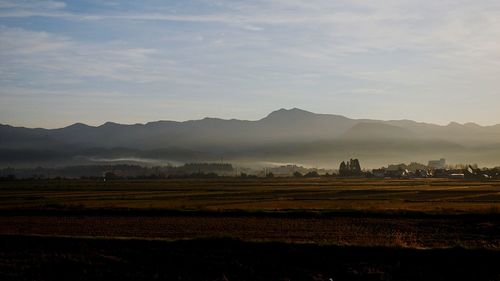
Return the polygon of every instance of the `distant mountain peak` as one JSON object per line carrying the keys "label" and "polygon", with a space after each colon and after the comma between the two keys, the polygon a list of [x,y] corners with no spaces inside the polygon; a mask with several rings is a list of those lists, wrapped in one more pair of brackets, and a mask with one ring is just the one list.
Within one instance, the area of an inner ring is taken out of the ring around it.
{"label": "distant mountain peak", "polygon": [[446,126],[451,127],[459,127],[463,125],[457,122],[453,121],[451,122]]}
{"label": "distant mountain peak", "polygon": [[278,110],[272,112],[265,118],[279,118],[283,117],[288,118],[299,118],[301,117],[315,115],[315,113],[314,113],[294,107],[295,108],[288,109],[282,108]]}
{"label": "distant mountain peak", "polygon": [[121,124],[113,122],[108,121],[108,122],[105,123],[99,126],[100,127],[107,127],[120,126]]}
{"label": "distant mountain peak", "polygon": [[76,122],[78,123],[75,123],[64,128],[87,128],[92,127],[88,125],[80,122]]}
{"label": "distant mountain peak", "polygon": [[481,126],[476,123],[472,122],[468,122],[468,123],[463,124],[468,127],[475,128],[480,128]]}

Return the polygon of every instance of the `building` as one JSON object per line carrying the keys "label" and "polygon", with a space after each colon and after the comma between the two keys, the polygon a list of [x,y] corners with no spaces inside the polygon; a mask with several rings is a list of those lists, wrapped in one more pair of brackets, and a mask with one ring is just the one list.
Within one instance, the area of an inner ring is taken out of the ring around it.
{"label": "building", "polygon": [[373,169],[372,172],[373,176],[377,178],[382,178],[386,177],[386,169],[384,168],[380,168],[382,169]]}
{"label": "building", "polygon": [[434,169],[444,169],[446,165],[446,160],[443,158],[439,159],[441,160],[430,160],[428,163],[429,168]]}

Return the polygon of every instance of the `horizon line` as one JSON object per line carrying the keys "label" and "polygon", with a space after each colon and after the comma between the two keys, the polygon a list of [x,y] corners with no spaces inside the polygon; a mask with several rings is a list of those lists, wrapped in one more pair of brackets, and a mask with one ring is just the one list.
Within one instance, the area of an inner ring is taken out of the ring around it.
{"label": "horizon line", "polygon": [[78,125],[96,128],[104,126],[108,124],[113,125],[131,126],[138,125],[144,126],[152,123],[163,122],[172,122],[181,123],[201,121],[207,119],[214,119],[224,121],[232,121],[255,122],[261,121],[267,118],[274,113],[281,112],[299,111],[302,112],[317,115],[326,115],[346,118],[351,120],[360,121],[379,121],[383,122],[404,121],[414,122],[418,124],[434,125],[436,126],[445,127],[453,125],[458,125],[465,126],[470,125],[482,127],[489,127],[500,126],[500,123],[486,124],[480,124],[472,121],[463,123],[461,123],[454,121],[450,121],[446,124],[420,121],[405,118],[399,119],[383,119],[361,118],[348,117],[344,115],[331,113],[319,113],[303,109],[296,107],[291,108],[282,108],[272,111],[262,118],[253,120],[233,118],[224,118],[208,116],[196,119],[178,120],[173,120],[161,119],[149,121],[143,123],[139,122],[135,123],[122,123],[111,121],[106,121],[100,124],[89,124],[82,122],[69,123],[68,125],[55,127],[43,127],[39,126],[31,127],[20,125],[14,125],[6,123],[0,123],[1,126],[8,126],[17,128],[36,129],[54,130],[67,128],[69,127]]}

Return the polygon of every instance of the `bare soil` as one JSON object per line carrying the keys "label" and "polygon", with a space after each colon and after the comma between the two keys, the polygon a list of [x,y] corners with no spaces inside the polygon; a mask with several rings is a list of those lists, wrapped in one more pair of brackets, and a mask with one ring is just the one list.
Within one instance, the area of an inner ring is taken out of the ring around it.
{"label": "bare soil", "polygon": [[324,246],[309,244],[298,244],[255,242],[243,242],[232,239],[211,239],[176,241],[177,242],[115,239],[52,238],[44,237],[3,236],[0,240],[0,280],[6,281],[17,280],[37,280],[41,281],[74,280],[224,280],[315,280],[322,281],[337,280],[472,280],[500,280],[500,251],[461,249],[463,248],[425,250],[397,248]]}
{"label": "bare soil", "polygon": [[316,215],[300,214],[296,215],[292,213],[279,215],[269,214],[254,215],[243,213],[193,213],[186,215],[179,213],[159,215],[154,214],[143,215],[139,212],[128,213],[124,215],[119,212],[109,215],[101,215],[94,213],[87,215],[64,215],[63,211],[61,215],[6,215],[0,215],[0,234],[76,236],[162,238],[167,239],[186,239],[210,237],[231,237],[248,241],[273,241],[365,246],[383,246],[425,248],[442,248],[459,246],[469,248],[477,248],[500,249],[500,216],[482,215],[468,216],[396,215],[344,215],[340,214]]}

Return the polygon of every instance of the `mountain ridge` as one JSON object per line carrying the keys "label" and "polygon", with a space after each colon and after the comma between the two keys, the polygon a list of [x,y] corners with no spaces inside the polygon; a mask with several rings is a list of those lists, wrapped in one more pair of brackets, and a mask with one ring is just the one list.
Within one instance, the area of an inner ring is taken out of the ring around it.
{"label": "mountain ridge", "polygon": [[351,118],[340,114],[322,113],[317,113],[294,107],[290,109],[280,108],[259,119],[255,120],[239,119],[235,118],[227,119],[216,117],[212,117],[208,116],[200,119],[191,119],[180,121],[163,119],[154,121],[150,121],[143,123],[135,123],[131,124],[125,123],[120,123],[111,121],[107,121],[99,125],[91,125],[81,122],[77,122],[66,126],[55,128],[34,127],[16,126],[4,123],[0,123],[0,127],[5,126],[16,128],[34,129],[53,130],[64,129],[69,127],[78,126],[83,126],[95,128],[103,126],[107,124],[130,126],[151,125],[157,123],[181,123],[201,121],[208,119],[213,119],[223,121],[232,121],[255,122],[261,121],[277,113],[287,113],[299,111],[310,114],[344,118],[357,121],[392,122],[409,122],[424,125],[430,125],[442,127],[447,127],[456,125],[463,126],[470,126],[486,128],[496,127],[500,128],[500,124],[487,125],[483,125],[472,122],[461,123],[454,121],[450,121],[448,124],[444,125],[408,119],[390,119],[386,120],[382,119]]}
{"label": "mountain ridge", "polygon": [[[374,165],[395,159],[399,162],[405,159],[413,161],[445,157],[454,161],[471,161],[492,164],[500,159],[500,125],[484,126],[469,123],[463,124],[439,125],[409,120],[393,120],[353,119],[340,115],[315,113],[297,108],[287,109],[281,108],[258,120],[223,119],[210,117],[196,120],[178,121],[161,120],[144,123],[124,124],[109,122],[96,126],[77,123],[62,128],[52,129],[15,127],[8,125],[0,125],[0,151],[10,157],[0,157],[0,165],[16,165],[18,158],[29,164],[30,154],[39,155],[36,161],[43,160],[43,156],[53,154],[66,159],[98,158],[107,155],[128,157],[155,156],[151,151],[163,151],[160,156],[166,159],[173,159],[177,162],[190,161],[213,160],[218,155],[226,155],[226,159],[257,161],[264,159],[279,162],[284,159],[296,162],[326,162],[349,157],[363,158]],[[121,148],[111,154],[112,148]]]}

